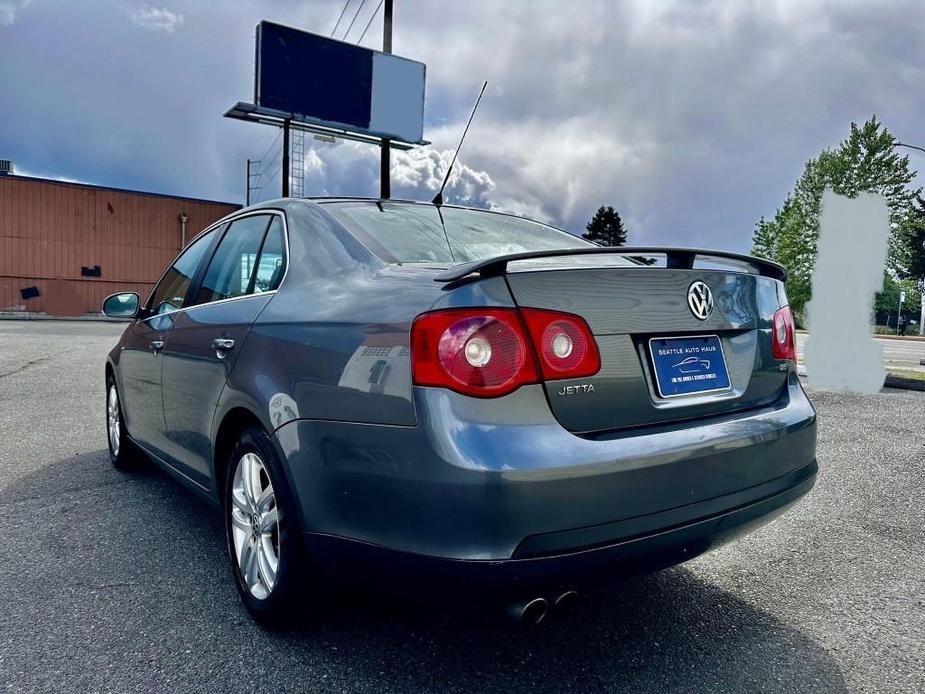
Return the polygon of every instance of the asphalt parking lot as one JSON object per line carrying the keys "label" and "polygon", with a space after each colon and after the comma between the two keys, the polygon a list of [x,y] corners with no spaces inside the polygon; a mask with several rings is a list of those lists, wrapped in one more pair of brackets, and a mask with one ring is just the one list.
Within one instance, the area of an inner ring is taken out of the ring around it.
{"label": "asphalt parking lot", "polygon": [[924,691],[925,679],[925,393],[889,390],[873,396],[810,394],[819,412],[820,479],[814,491],[784,518],[735,543],[680,567],[587,595],[574,610],[526,631],[489,612],[423,609],[400,601],[372,600],[361,594],[340,598],[313,623],[285,632],[268,632],[253,624],[239,604],[226,561],[220,516],[153,467],[128,476],[111,469],[105,450],[102,373],[104,357],[122,328],[115,324],[43,321],[0,321],[0,595],[0,685],[14,692],[474,691],[670,691],[753,692]]}

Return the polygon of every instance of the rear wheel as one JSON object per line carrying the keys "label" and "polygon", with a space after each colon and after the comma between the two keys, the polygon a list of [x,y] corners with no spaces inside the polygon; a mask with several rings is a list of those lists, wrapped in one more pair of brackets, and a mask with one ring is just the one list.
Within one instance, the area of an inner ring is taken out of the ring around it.
{"label": "rear wheel", "polygon": [[268,623],[281,623],[291,617],[298,602],[298,594],[309,589],[299,580],[303,574],[304,556],[293,500],[288,488],[276,453],[266,433],[257,427],[251,427],[241,435],[232,451],[227,469],[224,510],[229,553],[238,591],[245,606],[256,620]]}
{"label": "rear wheel", "polygon": [[106,382],[107,386],[106,406],[107,440],[110,459],[114,467],[120,470],[129,470],[136,466],[138,461],[138,453],[133,444],[128,437],[124,422],[122,406],[117,387],[113,377],[109,375]]}

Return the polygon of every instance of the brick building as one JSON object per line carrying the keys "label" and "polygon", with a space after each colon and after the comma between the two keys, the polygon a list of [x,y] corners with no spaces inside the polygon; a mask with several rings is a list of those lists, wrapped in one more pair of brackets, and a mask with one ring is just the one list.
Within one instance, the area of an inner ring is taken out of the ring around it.
{"label": "brick building", "polygon": [[179,252],[183,244],[213,222],[241,207],[234,204],[27,177],[0,173],[0,312],[33,312],[64,316],[98,312],[104,296],[119,291],[138,291],[144,299],[166,266]]}

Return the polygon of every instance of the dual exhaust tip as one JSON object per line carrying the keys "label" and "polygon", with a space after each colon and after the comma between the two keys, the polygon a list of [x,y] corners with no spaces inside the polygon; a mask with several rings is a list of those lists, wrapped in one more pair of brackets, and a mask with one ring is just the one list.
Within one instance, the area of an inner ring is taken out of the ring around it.
{"label": "dual exhaust tip", "polygon": [[579,599],[579,594],[573,590],[566,590],[557,596],[552,602],[543,597],[536,597],[531,599],[516,601],[509,604],[508,613],[516,622],[528,625],[537,625],[545,619],[551,608],[558,610],[570,609]]}

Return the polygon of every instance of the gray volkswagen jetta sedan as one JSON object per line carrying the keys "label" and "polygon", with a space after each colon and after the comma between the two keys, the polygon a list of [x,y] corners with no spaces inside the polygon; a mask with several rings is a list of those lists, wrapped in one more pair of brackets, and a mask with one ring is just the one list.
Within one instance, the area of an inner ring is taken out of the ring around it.
{"label": "gray volkswagen jetta sedan", "polygon": [[765,260],[715,251],[658,248],[602,249],[568,233],[515,216],[454,206],[372,199],[282,199],[241,210],[200,233],[168,268],[143,305],[136,294],[115,294],[105,300],[104,313],[132,319],[106,361],[108,445],[114,466],[126,470],[144,454],[222,509],[233,573],[243,602],[255,618],[275,621],[318,585],[319,567],[345,575],[435,580],[502,593],[531,622],[584,585],[689,559],[775,517],[809,490],[816,480],[816,416],[796,376],[793,319],[786,299],[784,268]]}

